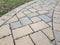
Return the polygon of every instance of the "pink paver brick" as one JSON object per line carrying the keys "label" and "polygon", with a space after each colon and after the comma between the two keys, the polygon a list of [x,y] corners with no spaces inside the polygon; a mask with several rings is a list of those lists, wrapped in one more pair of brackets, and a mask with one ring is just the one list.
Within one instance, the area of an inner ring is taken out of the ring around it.
{"label": "pink paver brick", "polygon": [[15,40],[16,44],[17,45],[34,45],[31,40],[28,36],[21,38],[17,40]]}

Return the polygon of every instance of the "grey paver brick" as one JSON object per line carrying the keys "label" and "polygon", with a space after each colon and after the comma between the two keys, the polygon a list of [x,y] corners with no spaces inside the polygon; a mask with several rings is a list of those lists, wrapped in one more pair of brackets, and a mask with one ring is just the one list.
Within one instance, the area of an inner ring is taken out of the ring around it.
{"label": "grey paver brick", "polygon": [[26,9],[28,9],[33,8],[31,6],[27,6]]}
{"label": "grey paver brick", "polygon": [[39,4],[43,5],[40,3],[43,3],[41,0],[37,0],[35,4],[41,5]]}
{"label": "grey paver brick", "polygon": [[10,23],[11,27],[11,29],[15,29],[22,26],[20,22],[18,21],[16,22]]}
{"label": "grey paver brick", "polygon": [[28,17],[24,17],[20,19],[21,23],[24,25],[26,25],[32,23],[31,20],[30,21]]}
{"label": "grey paver brick", "polygon": [[40,18],[46,22],[47,22],[51,21],[51,17],[50,19],[49,17],[45,15],[38,16],[40,17]]}
{"label": "grey paver brick", "polygon": [[40,5],[36,3],[34,3],[30,6],[35,7],[36,5],[36,7]]}
{"label": "grey paver brick", "polygon": [[27,14],[28,17],[33,17],[39,15],[39,14],[35,12],[33,13]]}
{"label": "grey paver brick", "polygon": [[54,29],[54,33],[55,35],[56,41],[60,41],[60,32],[59,31],[55,31]]}
{"label": "grey paver brick", "polygon": [[58,18],[53,18],[53,22],[60,23],[60,17],[56,17]]}

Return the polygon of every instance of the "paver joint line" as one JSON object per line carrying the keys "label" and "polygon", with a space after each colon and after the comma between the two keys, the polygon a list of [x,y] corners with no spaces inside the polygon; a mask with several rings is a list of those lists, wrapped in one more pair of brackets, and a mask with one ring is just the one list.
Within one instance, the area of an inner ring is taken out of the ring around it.
{"label": "paver joint line", "polygon": [[[11,45],[9,44],[14,45],[60,45],[60,14],[59,16],[60,12],[60,5],[59,7],[60,3],[59,1],[51,0],[34,0],[30,2],[18,7],[12,11],[6,14],[0,18],[0,25],[2,24],[4,25],[0,26],[0,40],[1,45],[6,45],[4,44],[9,45],[7,44]],[[8,41],[10,43],[5,43]],[[10,14],[11,12],[11,16]]]}

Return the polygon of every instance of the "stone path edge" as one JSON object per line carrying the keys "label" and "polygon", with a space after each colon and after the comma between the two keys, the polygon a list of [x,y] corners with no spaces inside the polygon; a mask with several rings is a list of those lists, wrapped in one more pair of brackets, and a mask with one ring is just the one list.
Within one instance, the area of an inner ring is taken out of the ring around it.
{"label": "stone path edge", "polygon": [[[27,3],[23,4],[23,5],[19,6],[18,7],[3,15],[2,17],[0,17],[0,22],[2,22],[2,24],[0,24],[0,28],[2,26],[5,24],[5,22],[6,22],[13,17],[18,12],[23,9],[27,6],[37,1],[37,0],[33,0]],[[23,7],[24,6],[24,7]],[[23,7],[23,8],[22,7]]]}

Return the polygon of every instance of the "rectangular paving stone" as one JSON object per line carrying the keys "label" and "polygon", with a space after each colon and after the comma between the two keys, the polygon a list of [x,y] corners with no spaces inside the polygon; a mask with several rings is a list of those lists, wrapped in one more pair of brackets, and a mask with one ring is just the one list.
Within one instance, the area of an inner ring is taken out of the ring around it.
{"label": "rectangular paving stone", "polygon": [[34,6],[36,7],[32,7],[35,9],[39,11],[40,10],[44,10],[39,6]]}
{"label": "rectangular paving stone", "polygon": [[53,10],[54,9],[53,6],[49,5],[48,7],[47,5],[42,7],[44,8],[42,9],[47,10]]}
{"label": "rectangular paving stone", "polygon": [[32,23],[31,20],[30,21],[28,17],[24,17],[20,19],[21,23],[24,25],[26,25]]}
{"label": "rectangular paving stone", "polygon": [[21,12],[19,12],[16,14],[18,18],[24,17],[25,15]]}
{"label": "rectangular paving stone", "polygon": [[37,17],[34,17],[30,19],[34,22],[42,21],[41,20],[41,19]]}
{"label": "rectangular paving stone", "polygon": [[29,34],[33,32],[29,26],[28,25],[14,30],[13,31],[14,38],[16,38]]}
{"label": "rectangular paving stone", "polygon": [[17,22],[10,23],[11,27],[11,29],[15,29],[22,26],[20,22],[21,21],[17,21]]}
{"label": "rectangular paving stone", "polygon": [[33,8],[28,9],[32,12],[36,12],[37,10]]}
{"label": "rectangular paving stone", "polygon": [[40,5],[36,5],[36,4],[32,6],[34,9],[40,8]]}
{"label": "rectangular paving stone", "polygon": [[57,17],[60,18],[60,15],[58,14],[54,14],[54,16],[52,17],[57,18]]}
{"label": "rectangular paving stone", "polygon": [[38,16],[40,17],[40,18],[46,22],[47,22],[51,21],[51,17],[50,19],[49,17],[45,15]]}
{"label": "rectangular paving stone", "polygon": [[56,11],[53,13],[58,14],[60,15],[60,12]]}
{"label": "rectangular paving stone", "polygon": [[6,24],[8,23],[12,23],[13,22],[18,21],[17,17],[15,16],[13,17],[9,20],[8,20]]}
{"label": "rectangular paving stone", "polygon": [[40,14],[47,14],[49,12],[45,10],[41,10],[37,12]]}
{"label": "rectangular paving stone", "polygon": [[60,9],[60,6],[57,5],[55,9],[55,11],[58,11],[59,13]]}
{"label": "rectangular paving stone", "polygon": [[28,9],[33,8],[31,6],[27,6],[26,9]]}
{"label": "rectangular paving stone", "polygon": [[39,6],[39,4],[35,3],[34,3],[30,6],[35,7]]}
{"label": "rectangular paving stone", "polygon": [[26,8],[25,8],[20,11],[21,12],[23,12],[27,10]]}
{"label": "rectangular paving stone", "polygon": [[47,24],[42,21],[40,22],[38,22],[30,25],[33,30],[36,31],[49,27]]}
{"label": "rectangular paving stone", "polygon": [[15,40],[16,44],[17,45],[34,45],[31,40],[28,36],[21,38],[17,40]]}
{"label": "rectangular paving stone", "polygon": [[53,18],[53,22],[58,23],[60,23],[60,17],[55,17],[57,18]]}
{"label": "rectangular paving stone", "polygon": [[60,32],[55,30],[54,31],[55,36],[56,40],[56,41],[60,41]]}
{"label": "rectangular paving stone", "polygon": [[40,31],[35,33],[31,35],[30,35],[32,39],[36,44],[37,45],[51,45],[51,44],[48,38]]}
{"label": "rectangular paving stone", "polygon": [[47,28],[43,30],[42,31],[47,35],[50,40],[53,40],[54,38],[52,30],[52,27],[48,27],[50,28]]}
{"label": "rectangular paving stone", "polygon": [[31,18],[32,17],[40,15],[39,14],[35,12],[33,13],[27,14],[27,16]]}
{"label": "rectangular paving stone", "polygon": [[56,30],[60,31],[60,24],[58,23],[53,23],[54,30]]}
{"label": "rectangular paving stone", "polygon": [[8,35],[12,33],[11,32],[9,28],[9,25],[5,25],[1,27],[0,28],[0,38]]}
{"label": "rectangular paving stone", "polygon": [[0,45],[14,45],[13,42],[12,36],[11,35],[4,38],[0,39]]}
{"label": "rectangular paving stone", "polygon": [[25,11],[24,8],[22,12],[25,14],[28,14],[32,12],[26,9]]}

